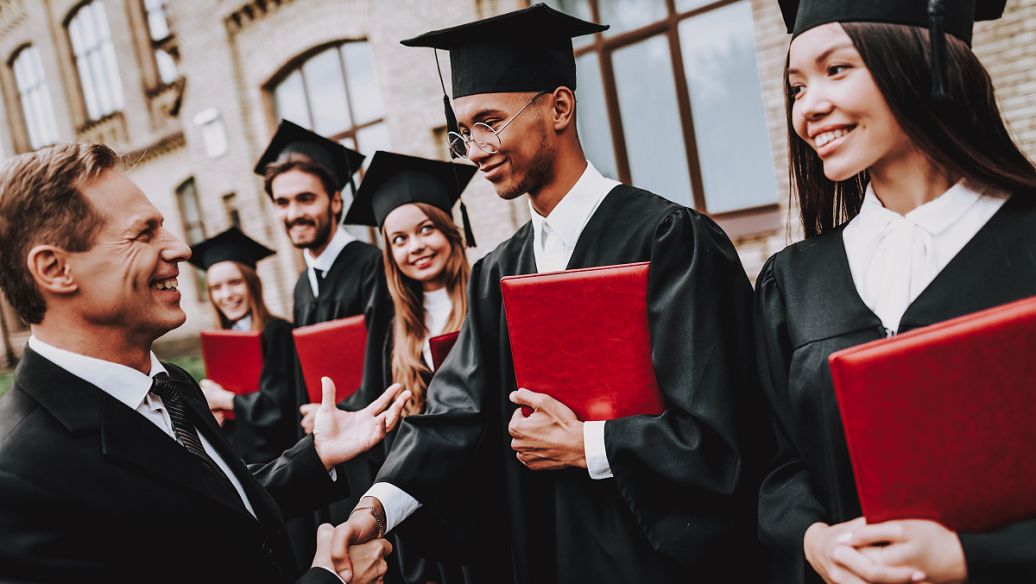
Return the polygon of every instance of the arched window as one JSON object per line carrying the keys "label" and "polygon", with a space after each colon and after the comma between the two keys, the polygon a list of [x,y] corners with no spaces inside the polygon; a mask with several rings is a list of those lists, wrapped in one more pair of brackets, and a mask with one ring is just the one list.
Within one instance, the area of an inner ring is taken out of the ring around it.
{"label": "arched window", "polygon": [[280,75],[270,89],[277,117],[289,120],[368,155],[378,149],[390,149],[390,139],[384,119],[383,102],[370,45],[363,41],[351,41],[328,47],[314,54]]}
{"label": "arched window", "polygon": [[37,149],[57,142],[58,138],[54,112],[39,53],[33,46],[27,46],[18,52],[12,62],[21,107],[28,133],[31,149]]}
{"label": "arched window", "polygon": [[94,0],[81,6],[68,21],[67,29],[73,50],[89,121],[98,120],[114,112],[123,110],[123,92],[106,12],[102,0]]}

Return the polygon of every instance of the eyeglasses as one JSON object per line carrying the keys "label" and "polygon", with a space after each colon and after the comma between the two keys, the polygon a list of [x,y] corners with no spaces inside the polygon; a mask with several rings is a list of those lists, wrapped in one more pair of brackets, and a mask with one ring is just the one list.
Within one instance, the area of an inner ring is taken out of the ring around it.
{"label": "eyeglasses", "polygon": [[501,145],[500,135],[514,120],[540,97],[551,92],[545,90],[539,92],[516,113],[507,120],[498,130],[488,124],[481,122],[473,124],[467,135],[456,132],[449,132],[448,137],[450,150],[456,157],[467,158],[471,142],[486,154],[494,154],[500,151]]}

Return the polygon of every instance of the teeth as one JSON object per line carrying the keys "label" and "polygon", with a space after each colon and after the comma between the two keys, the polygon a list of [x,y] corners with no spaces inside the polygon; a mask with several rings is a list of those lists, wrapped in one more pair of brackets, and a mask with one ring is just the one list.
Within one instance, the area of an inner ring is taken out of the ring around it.
{"label": "teeth", "polygon": [[152,283],[152,287],[159,290],[177,290],[178,283],[176,278],[172,278],[160,281]]}
{"label": "teeth", "polygon": [[852,130],[843,128],[822,133],[818,135],[814,138],[815,147],[820,148],[837,139],[847,134]]}

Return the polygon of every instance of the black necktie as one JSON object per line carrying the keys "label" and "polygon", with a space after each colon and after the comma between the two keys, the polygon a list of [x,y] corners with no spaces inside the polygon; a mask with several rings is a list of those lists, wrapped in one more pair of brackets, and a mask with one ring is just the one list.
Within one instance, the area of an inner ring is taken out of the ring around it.
{"label": "black necktie", "polygon": [[196,428],[189,418],[190,407],[183,395],[167,374],[159,374],[154,377],[152,386],[150,391],[160,397],[169,414],[177,441],[183,445],[190,453],[198,457],[214,474],[224,485],[232,490],[236,499],[239,495],[226,474],[205,451]]}
{"label": "black necktie", "polygon": [[317,279],[318,283],[322,283],[324,278],[325,272],[325,271],[321,269],[313,268],[314,271]]}

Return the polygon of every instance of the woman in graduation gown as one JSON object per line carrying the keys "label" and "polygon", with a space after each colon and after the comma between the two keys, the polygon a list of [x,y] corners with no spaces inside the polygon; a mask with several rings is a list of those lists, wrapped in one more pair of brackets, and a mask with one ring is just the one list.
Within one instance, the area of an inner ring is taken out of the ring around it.
{"label": "woman in graduation gown", "polygon": [[[364,371],[363,392],[376,396],[389,384],[400,384],[414,395],[403,412],[407,415],[423,413],[428,384],[434,374],[429,338],[459,330],[467,314],[467,289],[470,267],[465,250],[465,241],[472,242],[470,230],[464,238],[451,216],[453,206],[476,171],[475,167],[380,151],[374,155],[365,177],[346,216],[346,223],[378,227],[383,239],[383,254],[387,286],[391,298],[392,320],[382,347],[368,346],[368,351],[378,351],[382,356],[381,368]],[[430,518],[416,519],[411,525],[391,534],[394,550],[386,580],[390,583],[423,584],[434,582],[449,584],[466,581],[465,570],[452,545],[442,541],[442,535],[427,535]],[[308,431],[316,408],[304,405],[303,425]],[[385,451],[375,450],[368,454],[383,460]],[[395,434],[389,434],[385,448],[390,448]]]}
{"label": "woman in graduation gown", "polygon": [[865,525],[826,359],[836,351],[1036,294],[1036,171],[1010,138],[996,105],[989,76],[969,47],[973,20],[998,18],[1005,2],[931,2],[915,0],[840,2],[804,0],[781,3],[792,39],[786,75],[791,171],[806,239],[769,258],[757,282],[757,331],[761,375],[777,436],[777,451],[760,491],[758,526],[778,583],[829,582],[1036,582],[1036,518],[985,533],[956,533],[933,521],[907,520]]}
{"label": "woman in graduation gown", "polygon": [[244,395],[236,395],[211,380],[201,380],[201,386],[210,407],[215,413],[233,411],[234,418],[223,423],[224,430],[246,463],[264,463],[274,459],[295,442],[297,435],[296,425],[294,371],[296,356],[289,322],[271,315],[263,298],[261,282],[255,270],[257,262],[275,252],[249,238],[237,228],[230,229],[192,247],[191,263],[206,272],[206,282],[209,298],[216,311],[221,330],[261,331],[263,365],[258,390]]}

